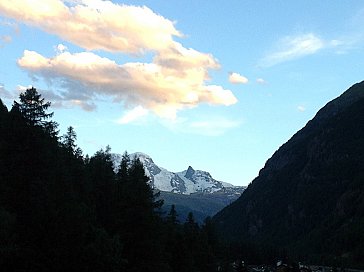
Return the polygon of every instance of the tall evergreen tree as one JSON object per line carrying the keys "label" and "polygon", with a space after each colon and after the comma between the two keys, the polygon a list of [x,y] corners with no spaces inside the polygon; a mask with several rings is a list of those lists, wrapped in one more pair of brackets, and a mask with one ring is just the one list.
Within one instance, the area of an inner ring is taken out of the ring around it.
{"label": "tall evergreen tree", "polygon": [[56,136],[57,123],[53,121],[47,121],[52,117],[54,113],[47,113],[48,108],[51,106],[51,102],[45,102],[45,101],[34,87],[30,87],[24,92],[19,95],[20,103],[14,101],[13,108],[20,113],[20,114],[26,121],[28,125],[37,126],[41,127],[52,136]]}
{"label": "tall evergreen tree", "polygon": [[[136,158],[129,163],[127,170],[127,178],[121,183],[123,195],[122,198],[123,207],[122,211],[123,217],[122,228],[120,232],[121,237],[124,242],[125,254],[129,262],[128,267],[129,271],[164,271],[163,264],[163,244],[159,239],[161,226],[159,217],[155,210],[157,205],[154,196],[153,192],[149,185],[149,178],[145,173],[144,167],[140,160]],[[120,175],[123,168],[121,167],[119,173]],[[126,156],[123,163],[127,162]]]}
{"label": "tall evergreen tree", "polygon": [[63,145],[66,149],[69,154],[73,154],[74,155],[78,158],[81,158],[82,156],[82,151],[79,147],[78,148],[76,143],[77,137],[76,133],[73,127],[71,126],[70,125],[67,129],[67,133],[62,136],[62,143]]}
{"label": "tall evergreen tree", "polygon": [[7,108],[4,104],[2,100],[0,98],[0,115],[2,115],[8,112]]}
{"label": "tall evergreen tree", "polygon": [[8,116],[8,112],[7,108],[3,103],[1,99],[0,100],[0,135],[1,133],[0,141],[0,174],[1,172],[1,166],[4,162],[1,160],[3,159],[1,156],[3,154],[2,150],[6,148],[5,145],[5,135],[8,131],[7,124]]}
{"label": "tall evergreen tree", "polygon": [[76,143],[75,143],[77,138],[76,133],[73,127],[71,126],[70,125],[67,129],[67,130],[66,134],[62,136],[63,144],[67,150],[71,153],[75,153],[74,152],[76,149]]}
{"label": "tall evergreen tree", "polygon": [[90,201],[95,207],[96,215],[99,225],[105,227],[107,231],[109,231],[113,220],[112,215],[113,192],[115,181],[115,175],[113,169],[113,164],[111,158],[111,149],[108,145],[105,151],[102,149],[96,152],[96,153],[90,160],[86,167],[89,178],[90,188],[90,196],[89,194]]}
{"label": "tall evergreen tree", "polygon": [[173,225],[173,226],[178,224],[179,223],[178,219],[178,215],[174,204],[173,205],[172,203],[171,208],[168,214],[167,218],[167,222],[172,225]]}
{"label": "tall evergreen tree", "polygon": [[121,160],[120,164],[118,167],[117,178],[117,182],[120,183],[127,182],[128,178],[128,174],[130,163],[130,158],[127,152],[124,152],[124,153]]}

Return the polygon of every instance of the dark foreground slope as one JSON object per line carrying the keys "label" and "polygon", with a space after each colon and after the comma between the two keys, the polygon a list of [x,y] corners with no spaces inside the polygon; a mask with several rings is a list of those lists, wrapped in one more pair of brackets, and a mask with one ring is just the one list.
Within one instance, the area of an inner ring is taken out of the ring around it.
{"label": "dark foreground slope", "polygon": [[303,129],[298,132],[269,159],[257,178],[252,182],[239,199],[218,213],[214,218],[221,235],[230,241],[250,242],[259,245],[270,245],[280,249],[287,249],[291,256],[297,256],[313,262],[322,263],[327,262],[360,267],[364,267],[364,81],[353,86],[339,97],[326,105]]}
{"label": "dark foreground slope", "polygon": [[243,187],[236,187],[234,188],[225,188],[219,191],[212,193],[196,193],[188,195],[160,191],[160,199],[164,199],[164,206],[163,204],[162,209],[166,215],[170,210],[172,205],[174,205],[177,212],[179,221],[184,223],[188,217],[188,213],[192,212],[196,221],[201,225],[207,217],[211,217],[228,205],[237,199],[240,195],[237,190],[243,191]]}

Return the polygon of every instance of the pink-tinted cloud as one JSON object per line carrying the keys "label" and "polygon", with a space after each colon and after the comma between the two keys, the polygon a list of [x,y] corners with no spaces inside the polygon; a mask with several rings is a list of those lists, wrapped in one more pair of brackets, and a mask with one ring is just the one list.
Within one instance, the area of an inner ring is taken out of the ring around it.
{"label": "pink-tinted cloud", "polygon": [[100,49],[113,52],[123,52],[137,54],[143,53],[149,50],[159,51],[169,47],[173,42],[173,36],[181,36],[174,26],[173,22],[155,13],[147,7],[143,7],[115,4],[109,1],[95,0],[82,0],[72,1],[50,0],[34,0],[30,1],[22,0],[2,0],[0,3],[0,13],[4,16],[12,18],[23,23],[37,27],[49,33],[54,34],[63,39],[89,50]]}
{"label": "pink-tinted cloud", "polygon": [[230,73],[229,78],[229,82],[235,84],[244,84],[248,83],[248,78],[247,78],[244,76],[238,73],[234,72],[232,73]]}
{"label": "pink-tinted cloud", "polygon": [[157,63],[127,63],[120,65],[110,59],[101,57],[91,52],[85,52],[74,54],[63,52],[52,58],[45,57],[33,51],[24,51],[23,57],[18,60],[18,65],[35,76],[41,77],[50,82],[59,84],[65,88],[64,98],[70,100],[90,102],[99,95],[112,97],[115,102],[123,103],[126,108],[133,108],[139,106],[152,111],[159,116],[167,118],[174,118],[177,110],[194,107],[201,103],[228,105],[235,104],[237,100],[231,91],[218,86],[205,84],[207,71],[199,66],[189,65],[194,62],[206,61],[204,57],[199,54],[197,60],[193,57],[184,59],[180,63],[179,69],[162,66]]}
{"label": "pink-tinted cloud", "polygon": [[116,4],[109,1],[93,0],[35,0],[31,1],[21,0],[3,0],[0,4],[0,14],[58,36],[62,39],[88,50],[101,50],[119,54],[141,55],[150,51],[152,55],[152,61],[148,63],[142,62],[131,62],[119,64],[110,58],[105,58],[90,51],[78,53],[72,53],[68,51],[67,47],[61,44],[55,47],[56,57],[47,57],[37,52],[25,50],[23,55],[18,61],[18,65],[32,76],[42,78],[49,84],[55,83],[65,91],[60,95],[68,105],[77,105],[86,110],[94,110],[97,99],[101,96],[111,97],[114,102],[122,104],[126,109],[132,109],[139,106],[162,117],[175,118],[177,110],[194,107],[202,103],[222,105],[230,105],[236,103],[237,99],[230,90],[225,89],[221,86],[208,85],[209,75],[209,70],[219,68],[219,63],[211,54],[203,53],[191,48],[186,48],[180,43],[175,41],[174,37],[182,37],[181,33],[175,28],[175,23],[155,13],[145,6],[141,7]]}

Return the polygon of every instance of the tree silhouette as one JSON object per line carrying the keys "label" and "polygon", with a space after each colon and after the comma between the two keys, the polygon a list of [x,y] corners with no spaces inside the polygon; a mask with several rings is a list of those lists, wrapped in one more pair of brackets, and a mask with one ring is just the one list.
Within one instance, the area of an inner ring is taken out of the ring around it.
{"label": "tree silhouette", "polygon": [[1,99],[0,100],[0,115],[2,115],[8,112],[7,108],[3,103]]}
{"label": "tree silhouette", "polygon": [[82,151],[76,144],[77,136],[75,131],[73,127],[71,126],[70,125],[67,129],[67,133],[62,136],[62,143],[63,145],[66,149],[69,154],[73,154],[74,155],[78,158],[81,158],[82,156]]}
{"label": "tree silhouette", "polygon": [[51,106],[51,102],[45,102],[45,98],[41,98],[41,96],[34,87],[30,87],[24,92],[19,95],[20,102],[19,103],[14,100],[13,109],[19,112],[21,116],[25,119],[27,124],[33,126],[37,126],[41,127],[52,136],[56,136],[57,123],[53,121],[46,121],[53,116],[54,112],[47,113],[48,108]]}
{"label": "tree silhouette", "polygon": [[178,216],[177,211],[176,211],[174,203],[173,205],[172,203],[171,208],[168,214],[167,219],[167,220],[170,224],[175,225],[179,223],[178,218],[177,220]]}
{"label": "tree silhouette", "polygon": [[73,127],[71,126],[67,128],[67,130],[66,134],[62,136],[63,140],[63,144],[67,150],[68,151],[73,154],[76,149],[76,144],[75,142],[77,138],[76,133]]}

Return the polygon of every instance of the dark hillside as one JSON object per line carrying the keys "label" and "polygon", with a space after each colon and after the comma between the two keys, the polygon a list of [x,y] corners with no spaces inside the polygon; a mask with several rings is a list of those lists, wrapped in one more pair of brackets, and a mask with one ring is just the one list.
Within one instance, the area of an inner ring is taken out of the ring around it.
{"label": "dark hillside", "polygon": [[173,204],[178,212],[178,219],[182,222],[184,222],[190,212],[193,212],[196,222],[202,224],[207,217],[211,217],[226,206],[238,198],[234,193],[234,195],[219,191],[210,194],[202,193],[196,193],[188,195],[179,194],[160,191],[160,199],[164,199],[164,205],[161,209],[167,214]]}
{"label": "dark hillside", "polygon": [[340,264],[351,264],[355,266],[364,266],[364,132],[364,81],[353,86],[338,98],[332,101],[319,111],[315,117],[303,129],[298,132],[273,155],[268,161],[257,177],[238,200],[217,214],[214,218],[222,235],[231,241],[248,241],[252,243],[269,245],[288,250],[292,256],[299,256],[318,263],[328,262]]}

